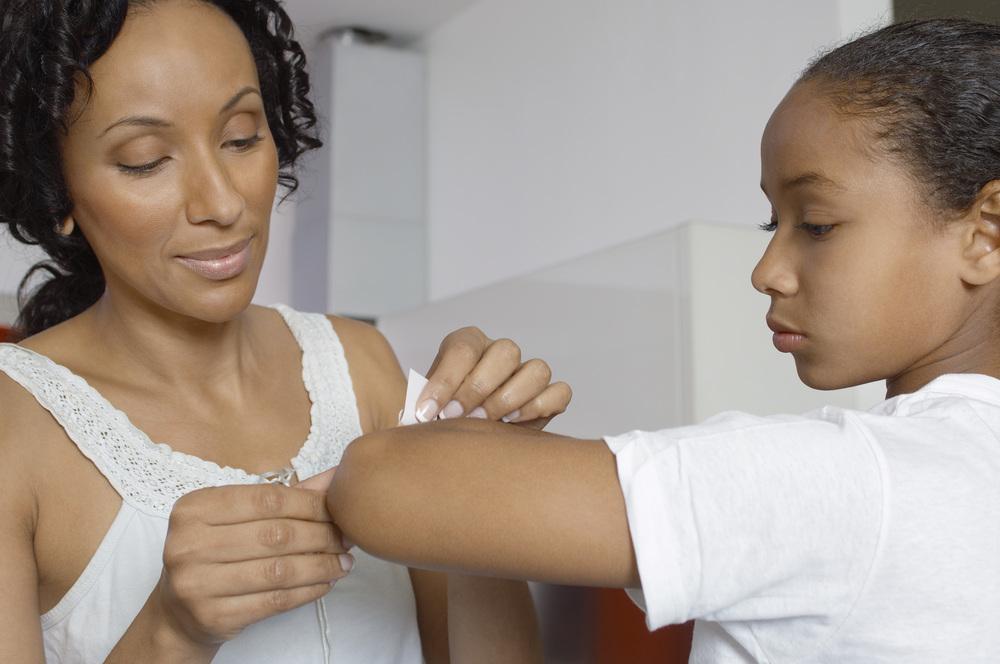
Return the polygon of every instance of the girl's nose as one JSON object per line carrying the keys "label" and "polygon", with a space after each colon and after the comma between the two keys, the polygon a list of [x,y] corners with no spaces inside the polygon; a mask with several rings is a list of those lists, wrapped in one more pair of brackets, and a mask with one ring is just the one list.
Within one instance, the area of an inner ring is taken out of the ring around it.
{"label": "girl's nose", "polygon": [[774,296],[792,296],[798,291],[798,281],[794,268],[794,262],[789,254],[788,249],[778,242],[778,237],[776,234],[772,239],[751,275],[751,281],[754,288],[765,295]]}

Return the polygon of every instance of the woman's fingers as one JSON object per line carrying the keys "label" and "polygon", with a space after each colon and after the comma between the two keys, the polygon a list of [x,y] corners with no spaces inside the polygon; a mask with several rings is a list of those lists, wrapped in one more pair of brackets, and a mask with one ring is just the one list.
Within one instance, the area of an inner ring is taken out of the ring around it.
{"label": "woman's fingers", "polygon": [[[486,349],[479,362],[469,373],[455,392],[449,404],[445,406],[441,414],[444,419],[459,417],[466,415],[485,419],[489,417],[487,410],[482,408],[484,402],[492,396],[514,376],[518,373],[521,366],[521,351],[518,345],[508,339],[501,339],[494,342]],[[513,394],[515,399],[519,396],[516,390]]]}
{"label": "woman's fingers", "polygon": [[492,341],[480,330],[474,327],[466,327],[451,333],[444,339],[428,374],[428,383],[417,402],[416,418],[423,422],[431,421],[449,406],[451,414],[461,406],[452,404],[455,393],[478,364]]}
{"label": "woman's fingers", "polygon": [[501,385],[493,390],[482,403],[480,407],[480,415],[485,419],[498,420],[518,411],[532,400],[541,395],[549,385],[552,375],[549,365],[540,359],[532,359],[519,366],[516,371]]}
{"label": "woman's fingers", "polygon": [[181,565],[195,561],[217,563],[237,562],[286,555],[318,553],[339,554],[346,551],[341,539],[340,531],[332,524],[289,519],[268,519],[251,523],[216,526],[182,534],[166,544],[164,550],[165,561]]}
{"label": "woman's fingers", "polygon": [[428,375],[428,383],[417,402],[416,419],[426,422],[439,417],[446,419],[464,416],[507,421],[542,429],[551,418],[565,410],[572,396],[569,386],[564,383],[549,384],[552,369],[543,360],[531,360],[521,365],[521,348],[510,339],[490,340],[480,329],[469,327],[449,334],[444,340]]}
{"label": "woman's fingers", "polygon": [[176,502],[170,516],[170,523],[178,525],[198,522],[210,525],[225,525],[252,522],[265,519],[286,518],[320,522],[333,522],[326,507],[325,494],[314,491],[302,491],[275,484],[237,485],[199,489],[183,496]]}
{"label": "woman's fingers", "polygon": [[346,554],[304,554],[280,556],[218,565],[214,573],[208,577],[204,593],[218,597],[248,595],[268,591],[312,586],[323,583],[329,585],[345,577],[353,565],[353,556]]}
{"label": "woman's fingers", "polygon": [[302,481],[297,484],[293,485],[293,488],[300,489],[306,489],[314,491],[320,491],[325,496],[331,482],[336,471],[337,467],[336,466]]}
{"label": "woman's fingers", "polygon": [[173,590],[168,587],[167,593],[171,601],[179,601],[192,605],[193,609],[188,617],[189,627],[207,641],[226,641],[236,637],[245,627],[277,614],[286,612],[320,599],[332,590],[329,583],[323,582],[314,585],[285,589],[277,589],[244,595],[206,598],[202,599],[173,595]]}
{"label": "woman's fingers", "polygon": [[572,399],[572,390],[566,382],[558,382],[547,386],[542,392],[527,402],[514,412],[505,415],[502,419],[507,422],[539,429],[543,427],[554,417],[564,412]]}

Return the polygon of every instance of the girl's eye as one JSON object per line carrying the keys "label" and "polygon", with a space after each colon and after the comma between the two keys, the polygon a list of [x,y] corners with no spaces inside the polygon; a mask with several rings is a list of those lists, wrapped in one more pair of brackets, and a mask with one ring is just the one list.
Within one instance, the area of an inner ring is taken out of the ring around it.
{"label": "girl's eye", "polygon": [[825,225],[820,225],[805,223],[799,223],[798,228],[804,231],[813,237],[819,237],[824,236],[830,232],[834,226],[829,224]]}
{"label": "girl's eye", "polygon": [[247,151],[256,145],[261,142],[262,138],[259,134],[245,139],[237,139],[229,141],[225,144],[231,146],[240,152]]}
{"label": "girl's eye", "polygon": [[777,228],[778,222],[774,218],[769,221],[764,223],[759,224],[760,230],[767,232],[774,232]]}
{"label": "girl's eye", "polygon": [[125,173],[133,175],[147,175],[158,169],[162,164],[166,162],[168,158],[166,157],[145,164],[134,166],[119,163],[118,166],[119,170]]}

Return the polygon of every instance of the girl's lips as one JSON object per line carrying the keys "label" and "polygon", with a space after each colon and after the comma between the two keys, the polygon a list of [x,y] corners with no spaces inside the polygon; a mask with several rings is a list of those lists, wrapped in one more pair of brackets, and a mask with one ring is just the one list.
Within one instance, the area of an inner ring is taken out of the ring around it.
{"label": "girl's lips", "polygon": [[800,348],[805,342],[806,338],[804,334],[785,332],[775,332],[773,335],[773,343],[776,349],[785,353],[791,353]]}
{"label": "girl's lips", "polygon": [[[244,271],[249,263],[250,249],[252,237],[233,247],[232,253],[209,258],[194,258],[187,256],[178,256],[177,258],[180,263],[191,270],[210,280],[217,281],[227,280],[236,277]],[[206,254],[212,253],[217,254],[222,252],[202,252]]]}

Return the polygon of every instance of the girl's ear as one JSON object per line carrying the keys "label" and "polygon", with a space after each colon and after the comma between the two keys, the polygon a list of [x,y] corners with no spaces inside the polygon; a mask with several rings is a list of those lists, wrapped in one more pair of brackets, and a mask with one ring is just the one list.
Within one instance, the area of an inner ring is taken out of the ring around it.
{"label": "girl's ear", "polygon": [[984,186],[976,203],[967,218],[967,227],[963,234],[964,258],[964,265],[961,276],[964,281],[971,285],[984,285],[1000,277],[1000,181],[995,180]]}

